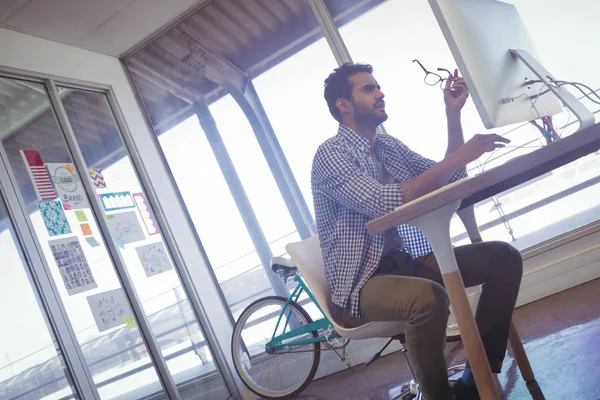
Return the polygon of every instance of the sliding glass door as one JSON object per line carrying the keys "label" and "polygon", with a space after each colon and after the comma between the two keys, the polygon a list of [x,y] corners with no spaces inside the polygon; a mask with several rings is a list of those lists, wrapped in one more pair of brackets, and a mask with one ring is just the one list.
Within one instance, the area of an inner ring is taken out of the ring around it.
{"label": "sliding glass door", "polygon": [[54,332],[48,321],[45,307],[36,290],[36,283],[32,276],[29,263],[23,252],[12,221],[7,210],[4,198],[0,193],[0,253],[2,257],[2,270],[0,282],[0,304],[3,322],[0,332],[0,399],[56,399],[73,397],[75,392],[72,382]]}
{"label": "sliding glass door", "polygon": [[[12,189],[15,204],[10,211],[21,216],[18,231],[28,232],[30,239],[22,250],[4,203],[0,196],[0,248],[3,270],[0,282],[0,312],[6,322],[0,332],[0,399],[64,399],[69,398],[128,399],[225,399],[230,397],[198,318],[197,307],[191,303],[159,223],[123,141],[120,128],[105,91],[58,87],[50,80],[31,80],[19,77],[0,77],[0,157],[7,171],[0,186]],[[37,274],[29,274],[27,254],[38,256]],[[49,321],[63,319],[67,329],[56,330]],[[56,310],[45,309],[44,298],[56,299]],[[70,343],[75,350],[65,357],[62,345]],[[74,382],[88,387],[86,395]]]}

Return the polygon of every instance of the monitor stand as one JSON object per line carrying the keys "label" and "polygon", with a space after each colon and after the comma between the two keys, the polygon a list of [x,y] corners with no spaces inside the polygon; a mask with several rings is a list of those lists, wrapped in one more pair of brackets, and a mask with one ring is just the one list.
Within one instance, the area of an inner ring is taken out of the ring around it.
{"label": "monitor stand", "polygon": [[594,114],[587,109],[579,100],[563,87],[554,85],[551,80],[556,80],[539,62],[526,51],[524,50],[511,49],[510,52],[515,56],[521,59],[542,82],[547,86],[578,119],[580,123],[578,131],[586,128],[595,124],[595,119]]}

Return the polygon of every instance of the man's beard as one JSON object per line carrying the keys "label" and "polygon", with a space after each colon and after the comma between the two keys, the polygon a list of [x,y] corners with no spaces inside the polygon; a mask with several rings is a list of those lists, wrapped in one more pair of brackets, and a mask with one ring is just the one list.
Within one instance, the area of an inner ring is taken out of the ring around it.
{"label": "man's beard", "polygon": [[377,114],[375,109],[373,109],[366,112],[356,112],[355,110],[355,121],[362,125],[372,126],[376,127],[380,125],[388,119],[388,115],[386,113],[382,114]]}

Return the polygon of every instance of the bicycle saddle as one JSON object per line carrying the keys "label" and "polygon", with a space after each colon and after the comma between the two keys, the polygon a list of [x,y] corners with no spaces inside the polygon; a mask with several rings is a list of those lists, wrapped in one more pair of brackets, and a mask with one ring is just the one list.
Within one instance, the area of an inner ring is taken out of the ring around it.
{"label": "bicycle saddle", "polygon": [[273,257],[271,260],[271,268],[276,274],[279,270],[283,270],[285,275],[293,275],[298,271],[292,260],[288,258],[280,257]]}

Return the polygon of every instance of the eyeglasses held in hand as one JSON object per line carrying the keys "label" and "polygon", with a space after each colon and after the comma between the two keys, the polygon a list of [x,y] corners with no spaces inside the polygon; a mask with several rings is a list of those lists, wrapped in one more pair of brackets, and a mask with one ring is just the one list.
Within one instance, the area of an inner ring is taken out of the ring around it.
{"label": "eyeglasses held in hand", "polygon": [[425,73],[424,81],[427,85],[432,86],[439,84],[440,88],[444,91],[445,82],[449,80],[451,81],[454,79],[452,78],[453,74],[449,70],[442,68],[437,68],[437,71],[447,72],[448,76],[447,78],[444,78],[440,75],[434,72],[429,71],[416,59],[411,62],[416,62],[421,68]]}

